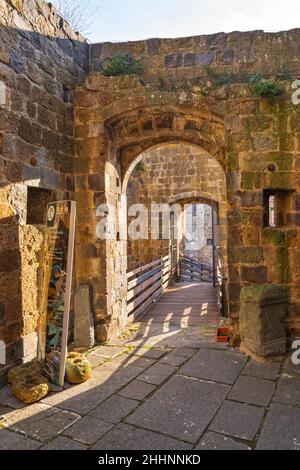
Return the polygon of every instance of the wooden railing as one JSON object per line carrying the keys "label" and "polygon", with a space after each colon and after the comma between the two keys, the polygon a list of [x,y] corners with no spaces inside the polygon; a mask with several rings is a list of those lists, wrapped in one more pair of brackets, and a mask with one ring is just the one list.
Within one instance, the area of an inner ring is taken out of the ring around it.
{"label": "wooden railing", "polygon": [[215,286],[217,287],[218,303],[221,312],[221,316],[226,317],[228,316],[228,294],[227,296],[228,279],[225,274],[225,269],[224,262],[222,254],[220,247],[216,247],[214,255],[215,263]]}
{"label": "wooden railing", "polygon": [[214,272],[213,267],[206,264],[197,262],[190,258],[184,257],[180,257],[181,279],[185,281],[206,282],[213,283],[214,279]]}
{"label": "wooden railing", "polygon": [[127,314],[129,322],[133,321],[145,312],[163,293],[169,284],[171,276],[171,260],[169,255],[168,255],[127,273]]}

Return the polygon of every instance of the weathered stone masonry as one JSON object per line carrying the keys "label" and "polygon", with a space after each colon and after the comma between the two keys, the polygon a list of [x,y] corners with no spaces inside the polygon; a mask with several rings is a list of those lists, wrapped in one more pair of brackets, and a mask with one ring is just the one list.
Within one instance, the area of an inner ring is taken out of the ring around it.
{"label": "weathered stone masonry", "polygon": [[[192,145],[207,153],[219,163],[226,176],[226,198],[223,224],[227,225],[228,241],[229,306],[231,321],[238,331],[239,300],[241,287],[246,284],[269,283],[285,285],[289,288],[290,300],[287,327],[292,337],[300,334],[300,250],[299,246],[300,204],[300,108],[291,103],[292,81],[300,76],[300,30],[270,34],[261,31],[212,35],[177,39],[154,39],[129,43],[88,45],[65,24],[52,8],[40,0],[0,1],[1,19],[0,67],[0,154],[1,177],[0,200],[1,214],[0,237],[0,336],[8,345],[9,365],[26,355],[26,344],[33,352],[38,314],[38,283],[43,233],[40,215],[31,209],[42,205],[50,195],[48,191],[37,193],[28,188],[36,187],[55,192],[54,197],[60,198],[75,197],[78,203],[76,250],[76,283],[91,285],[97,338],[104,339],[116,336],[126,323],[125,306],[126,291],[127,245],[125,240],[103,242],[96,238],[96,207],[103,202],[118,204],[129,176],[141,153],[161,144],[185,144]],[[121,52],[131,53],[135,58],[143,58],[144,68],[141,76],[105,77],[100,73],[104,63]],[[285,202],[285,225],[276,228],[264,227],[266,190],[280,190]],[[248,78],[259,74],[266,78],[279,78],[284,86],[284,95],[270,100],[255,96]]]}
{"label": "weathered stone masonry", "polygon": [[[254,283],[277,283],[289,286],[290,300],[287,328],[292,335],[299,335],[299,160],[299,109],[291,102],[292,82],[300,74],[299,49],[300,30],[271,34],[261,32],[221,34],[171,40],[158,39],[122,44],[98,44],[91,47],[91,73],[84,86],[77,89],[75,112],[76,138],[76,172],[79,184],[76,188],[80,211],[85,220],[80,218],[80,236],[87,248],[81,259],[77,257],[78,266],[82,266],[86,256],[90,257],[89,272],[85,272],[82,278],[77,268],[80,283],[87,277],[94,280],[95,315],[99,337],[115,335],[125,323],[124,304],[126,257],[126,245],[123,241],[100,243],[91,229],[97,222],[95,207],[104,200],[117,203],[127,181],[128,171],[133,169],[140,153],[158,144],[173,143],[186,143],[198,146],[217,160],[226,174],[227,206],[229,297],[230,319],[238,331],[239,294],[243,285]],[[122,52],[130,53],[137,58],[144,57],[145,68],[141,77],[124,77],[108,78],[101,76],[101,69],[108,59]],[[285,226],[274,228],[264,227],[264,190],[284,190],[288,200]],[[286,90],[281,97],[271,100],[260,98],[254,94],[249,78],[260,74],[266,78],[280,78]],[[95,181],[100,167],[106,173],[105,179],[100,177],[95,189]]]}
{"label": "weathered stone masonry", "polygon": [[[74,185],[73,91],[75,86],[83,81],[88,69],[88,46],[84,39],[74,33],[70,28],[55,12],[53,8],[42,1],[32,0],[5,1],[0,0],[0,218],[0,338],[6,342],[8,366],[24,357],[28,358],[35,352],[37,337],[36,332],[39,313],[39,287],[45,217],[45,211],[39,209],[53,197],[58,199],[73,198]],[[33,191],[32,187],[45,188],[44,192]]]}
{"label": "weathered stone masonry", "polygon": [[[151,204],[179,204],[183,207],[188,204],[195,203],[204,203],[217,206],[217,214],[222,224],[215,228],[214,235],[216,245],[221,245],[224,257],[226,257],[227,250],[226,215],[226,184],[225,175],[222,169],[215,159],[208,154],[195,147],[184,144],[171,144],[153,148],[141,154],[141,169],[138,165],[131,173],[126,189],[129,208],[133,204],[144,204],[148,210],[148,229],[151,230]],[[148,240],[128,240],[127,252],[128,270],[130,271],[168,254],[170,244],[169,240],[151,240],[150,235]],[[212,258],[211,247],[207,247],[201,252],[208,250],[210,254],[209,258]],[[210,216],[210,225],[213,218]],[[184,245],[180,245],[181,251]]]}

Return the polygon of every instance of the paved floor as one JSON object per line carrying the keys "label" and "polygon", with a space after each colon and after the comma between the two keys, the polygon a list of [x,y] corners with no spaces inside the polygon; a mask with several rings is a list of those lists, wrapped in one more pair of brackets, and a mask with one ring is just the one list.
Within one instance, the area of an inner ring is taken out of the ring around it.
{"label": "paved floor", "polygon": [[[196,301],[191,310],[193,320],[181,322],[187,315],[184,293],[195,292],[194,287],[179,286],[174,290],[177,300],[168,304],[162,316],[160,308],[154,308],[142,320],[140,326],[133,339],[125,341],[121,339],[109,345],[96,348],[88,354],[94,368],[92,379],[83,384],[69,387],[61,393],[52,393],[41,402],[27,407],[20,404],[11,394],[9,386],[0,390],[0,449],[96,449],[100,450],[125,449],[149,450],[230,449],[300,449],[300,366],[293,366],[288,358],[284,363],[259,364],[252,361],[238,351],[215,342],[214,337],[218,321],[215,309],[208,306],[208,310],[212,314],[201,315],[202,308]],[[203,294],[202,303],[216,302],[214,295],[210,298]],[[165,303],[166,296],[156,307]],[[170,292],[166,295],[174,299]]]}

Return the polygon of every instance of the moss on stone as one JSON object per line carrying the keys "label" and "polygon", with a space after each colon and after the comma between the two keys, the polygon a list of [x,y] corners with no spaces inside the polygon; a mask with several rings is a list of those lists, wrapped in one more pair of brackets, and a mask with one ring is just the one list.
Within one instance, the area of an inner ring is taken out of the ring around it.
{"label": "moss on stone", "polygon": [[226,157],[226,162],[227,170],[230,171],[235,171],[239,169],[239,154],[236,152],[230,152]]}
{"label": "moss on stone", "polygon": [[276,245],[276,246],[288,248],[290,246],[291,242],[297,234],[297,230],[288,230],[273,228],[264,228],[262,233],[264,242]]}
{"label": "moss on stone", "polygon": [[254,247],[230,247],[228,251],[229,258],[232,263],[258,263],[263,260],[263,249],[264,248],[255,246],[257,247],[252,246]]}
{"label": "moss on stone", "polygon": [[256,285],[244,286],[241,291],[240,300],[244,302],[260,302],[269,300],[282,299],[288,299],[288,291],[286,287],[278,285],[270,284],[263,284],[261,285]]}
{"label": "moss on stone", "polygon": [[242,189],[247,190],[252,190],[253,188],[253,186],[254,176],[252,172],[244,172],[242,176],[242,184],[241,182]]}
{"label": "moss on stone", "polygon": [[235,225],[238,224],[244,224],[248,221],[247,216],[241,209],[237,208],[235,208],[228,213],[228,218],[231,224]]}
{"label": "moss on stone", "polygon": [[86,381],[91,377],[92,371],[91,365],[84,355],[79,353],[69,353],[67,357],[66,364],[66,379],[68,383],[74,384],[78,384],[82,383]]}
{"label": "moss on stone", "polygon": [[289,259],[289,254],[288,249],[286,246],[282,246],[277,249],[276,256],[276,265],[278,270],[278,274],[279,282],[286,283],[290,283],[291,273]]}
{"label": "moss on stone", "polygon": [[15,380],[12,385],[12,392],[15,397],[22,402],[26,404],[31,404],[36,402],[40,400],[46,396],[49,392],[49,385],[47,379],[38,373],[34,373],[34,374],[26,376],[22,378],[21,377]]}

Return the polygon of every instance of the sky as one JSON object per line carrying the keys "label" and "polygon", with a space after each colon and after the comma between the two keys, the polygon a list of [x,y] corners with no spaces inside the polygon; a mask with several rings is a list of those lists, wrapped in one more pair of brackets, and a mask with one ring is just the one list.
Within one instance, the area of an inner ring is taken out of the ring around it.
{"label": "sky", "polygon": [[260,29],[270,32],[300,27],[300,0],[294,0],[283,1],[279,0],[88,0],[81,1],[89,3],[88,8],[92,13],[93,23],[89,28],[90,33],[87,38],[92,42],[137,40],[155,37],[178,37],[240,30],[241,31]]}

